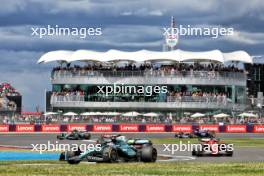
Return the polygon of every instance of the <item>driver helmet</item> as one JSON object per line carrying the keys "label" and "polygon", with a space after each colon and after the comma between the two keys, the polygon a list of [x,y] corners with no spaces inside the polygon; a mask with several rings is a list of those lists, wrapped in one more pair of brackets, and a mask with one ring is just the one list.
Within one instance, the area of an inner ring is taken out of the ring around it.
{"label": "driver helmet", "polygon": [[126,141],[126,137],[124,136],[117,136],[116,139],[116,141],[121,141],[125,142]]}

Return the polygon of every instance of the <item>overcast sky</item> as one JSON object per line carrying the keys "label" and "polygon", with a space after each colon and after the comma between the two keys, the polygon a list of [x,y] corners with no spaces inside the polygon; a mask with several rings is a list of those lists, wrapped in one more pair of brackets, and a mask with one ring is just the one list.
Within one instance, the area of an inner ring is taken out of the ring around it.
{"label": "overcast sky", "polygon": [[[162,28],[168,26],[170,22],[170,16],[174,16],[176,20],[176,25],[187,25],[208,27],[219,26],[227,28],[233,27],[235,31],[233,36],[225,37],[221,37],[217,39],[213,39],[209,37],[180,37],[178,48],[185,50],[196,51],[202,51],[216,49],[226,52],[237,50],[245,50],[251,55],[263,55],[264,33],[264,4],[262,0],[167,0],[58,0],[1,0],[0,11],[0,82],[10,82],[23,96],[23,111],[34,111],[37,104],[43,111],[44,105],[44,89],[51,89],[49,76],[52,68],[56,63],[38,65],[36,62],[43,53],[54,50],[65,49],[71,50],[86,49],[105,51],[109,49],[132,50],[146,49],[153,50],[161,50],[163,41]],[[62,27],[101,27],[103,34],[99,37],[89,37],[85,39],[81,39],[77,37],[45,37],[41,39],[35,36],[31,36],[31,27],[45,27],[48,25],[58,25]]]}

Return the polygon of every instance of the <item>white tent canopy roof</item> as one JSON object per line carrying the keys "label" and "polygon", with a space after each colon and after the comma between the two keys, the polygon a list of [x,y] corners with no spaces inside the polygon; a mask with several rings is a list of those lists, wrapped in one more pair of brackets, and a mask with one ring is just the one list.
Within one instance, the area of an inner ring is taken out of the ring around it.
{"label": "white tent canopy roof", "polygon": [[135,117],[141,115],[141,114],[135,111],[130,111],[132,112],[128,112],[121,115],[123,116],[132,117]]}
{"label": "white tent canopy roof", "polygon": [[223,118],[230,117],[230,115],[224,113],[221,113],[216,115],[212,116],[215,118]]}
{"label": "white tent canopy roof", "polygon": [[194,118],[204,117],[206,115],[201,113],[200,113],[196,113],[194,114],[189,117]]}
{"label": "white tent canopy roof", "polygon": [[53,115],[57,115],[59,113],[55,112],[47,112],[43,114],[44,116]]}
{"label": "white tent canopy roof", "polygon": [[63,114],[65,116],[74,116],[79,115],[73,112],[68,112]]}
{"label": "white tent canopy roof", "polygon": [[141,50],[132,52],[115,50],[110,50],[106,52],[100,52],[87,50],[68,51],[64,50],[53,51],[43,54],[37,63],[45,63],[53,61],[64,61],[68,62],[79,61],[86,61],[107,62],[130,61],[136,62],[151,61],[160,61],[167,60],[179,62],[190,61],[205,61],[203,60],[219,62],[223,63],[231,61],[237,61],[247,63],[253,63],[251,56],[247,52],[243,51],[236,51],[228,53],[223,53],[219,50],[215,50],[200,52],[196,52],[184,51],[179,49],[177,50],[163,52],[157,51]]}
{"label": "white tent canopy roof", "polygon": [[158,117],[159,115],[159,114],[152,112],[148,113],[143,114],[143,116],[148,117]]}
{"label": "white tent canopy roof", "polygon": [[251,113],[244,112],[244,113],[237,115],[240,117],[258,117],[258,115]]}

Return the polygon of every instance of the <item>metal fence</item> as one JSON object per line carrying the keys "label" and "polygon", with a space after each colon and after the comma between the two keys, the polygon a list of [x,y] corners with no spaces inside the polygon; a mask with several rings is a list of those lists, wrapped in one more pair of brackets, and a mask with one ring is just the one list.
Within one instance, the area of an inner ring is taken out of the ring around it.
{"label": "metal fence", "polygon": [[244,73],[240,72],[225,72],[219,71],[221,72],[213,71],[183,71],[179,72],[173,71],[155,70],[139,71],[95,71],[65,70],[58,70],[60,71],[56,71],[52,72],[51,78],[54,79],[71,77],[106,77],[178,77],[183,78],[181,77],[188,78],[210,79],[220,79],[224,78],[231,79],[246,79],[246,75]]}
{"label": "metal fence", "polygon": [[[216,103],[224,105],[226,105],[228,101],[230,102],[232,101],[225,96],[185,96],[167,96],[166,100],[164,101],[163,102],[197,102],[212,103]],[[52,104],[59,102],[84,102],[85,100],[85,99],[84,95],[64,95],[66,96],[58,95],[52,95],[50,101],[51,105]],[[99,99],[90,100],[88,101],[105,102],[103,98]],[[137,102],[136,100],[132,100],[129,102]],[[157,102],[161,102],[163,101],[155,101]],[[139,102],[143,102],[145,101],[141,101]]]}

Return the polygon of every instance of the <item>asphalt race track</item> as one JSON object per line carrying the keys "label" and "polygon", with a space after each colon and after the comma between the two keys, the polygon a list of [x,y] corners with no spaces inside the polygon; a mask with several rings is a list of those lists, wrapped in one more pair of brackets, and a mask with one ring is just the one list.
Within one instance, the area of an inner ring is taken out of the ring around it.
{"label": "asphalt race track", "polygon": [[[190,152],[182,152],[178,151],[173,154],[174,161],[190,160],[199,162],[206,161],[215,162],[238,161],[264,161],[264,148],[258,147],[241,147],[237,148],[235,147],[234,153],[233,157],[224,157],[226,156],[214,157],[207,156],[201,157],[192,157]],[[92,134],[92,141],[81,141],[59,140],[56,139],[57,134],[0,134],[0,146],[14,146],[27,147],[31,147],[31,144],[47,144],[49,140],[51,144],[55,144],[57,140],[57,142],[61,143],[80,144],[85,143],[85,144],[93,142],[93,139],[95,139],[101,134]],[[175,135],[172,133],[129,133],[125,134],[128,138],[167,138],[172,137]],[[223,134],[218,134],[219,137],[224,139],[225,138],[263,138],[264,141],[264,134],[256,134],[250,133],[242,134],[225,134],[221,133]],[[165,146],[161,145],[154,146],[158,149],[158,155],[172,155],[172,153],[167,151],[164,152]]]}

